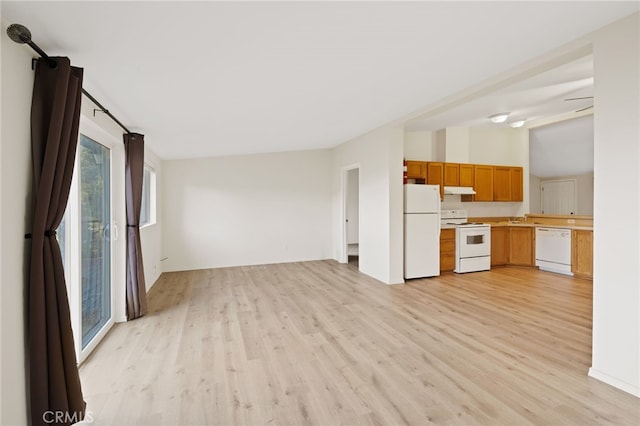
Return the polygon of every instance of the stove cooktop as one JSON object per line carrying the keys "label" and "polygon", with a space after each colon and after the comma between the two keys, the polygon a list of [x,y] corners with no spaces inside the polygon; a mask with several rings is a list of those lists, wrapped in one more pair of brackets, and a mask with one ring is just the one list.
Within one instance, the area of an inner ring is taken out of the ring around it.
{"label": "stove cooktop", "polygon": [[467,210],[441,210],[441,225],[449,227],[468,227],[489,226],[488,224],[476,222],[468,222]]}
{"label": "stove cooktop", "polygon": [[445,225],[459,227],[486,226],[491,226],[489,225],[484,223],[476,222],[461,222],[463,223],[457,222],[443,222],[442,225]]}

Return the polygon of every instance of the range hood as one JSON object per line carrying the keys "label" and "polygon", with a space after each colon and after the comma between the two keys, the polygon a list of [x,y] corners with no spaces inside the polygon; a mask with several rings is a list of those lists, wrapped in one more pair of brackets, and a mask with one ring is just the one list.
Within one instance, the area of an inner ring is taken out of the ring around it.
{"label": "range hood", "polygon": [[451,186],[445,186],[444,189],[444,194],[447,195],[471,195],[476,194],[475,190],[471,187]]}

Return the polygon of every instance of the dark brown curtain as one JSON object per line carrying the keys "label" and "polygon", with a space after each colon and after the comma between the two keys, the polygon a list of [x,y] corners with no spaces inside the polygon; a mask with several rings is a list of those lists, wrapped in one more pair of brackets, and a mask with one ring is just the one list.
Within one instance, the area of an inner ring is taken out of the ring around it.
{"label": "dark brown curtain", "polygon": [[146,297],[146,291],[140,235],[139,224],[141,210],[144,167],[144,136],[136,133],[123,134],[124,141],[126,162],[125,179],[127,226],[126,293],[127,320],[131,320],[142,316],[147,312]]}
{"label": "dark brown curtain", "polygon": [[52,58],[52,61],[39,60],[36,65],[31,114],[32,149],[34,181],[34,206],[31,236],[31,249],[28,304],[30,399],[31,422],[35,425],[50,424],[56,414],[63,424],[69,424],[82,420],[85,410],[74,345],[62,258],[55,232],[63,217],[67,202],[72,178],[78,138],[78,130],[82,91],[83,69],[70,66],[69,58]]}

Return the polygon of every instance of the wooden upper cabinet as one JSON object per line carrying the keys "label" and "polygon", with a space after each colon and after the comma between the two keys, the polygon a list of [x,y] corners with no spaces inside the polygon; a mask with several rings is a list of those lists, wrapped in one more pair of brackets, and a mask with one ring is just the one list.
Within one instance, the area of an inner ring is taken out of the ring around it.
{"label": "wooden upper cabinet", "polygon": [[427,176],[427,162],[420,161],[406,160],[407,172],[407,178],[425,181]]}
{"label": "wooden upper cabinet", "polygon": [[406,160],[407,178],[416,180],[416,183],[421,183],[440,186],[441,199],[444,199],[444,186],[453,186],[474,187],[476,195],[461,195],[461,201],[523,201],[523,168],[515,166],[499,166],[472,164],[451,163],[443,162]]}
{"label": "wooden upper cabinet", "polygon": [[474,201],[493,201],[493,173],[494,169],[493,166],[474,165],[474,188],[476,193],[474,197]]}
{"label": "wooden upper cabinet", "polygon": [[442,185],[444,180],[444,162],[427,162],[427,184],[434,185]]}
{"label": "wooden upper cabinet", "polygon": [[474,186],[474,168],[472,164],[459,164],[459,186],[472,187]]}
{"label": "wooden upper cabinet", "polygon": [[440,196],[442,200],[444,196],[444,164],[446,163],[440,162],[427,162],[427,176],[426,183],[430,185],[440,185]]}
{"label": "wooden upper cabinet", "polygon": [[493,201],[511,201],[512,197],[511,178],[511,167],[494,166],[493,171]]}
{"label": "wooden upper cabinet", "polygon": [[523,201],[523,167],[511,167],[511,201]]}
{"label": "wooden upper cabinet", "polygon": [[523,167],[501,166],[494,166],[494,186],[493,201],[523,201]]}
{"label": "wooden upper cabinet", "polygon": [[460,186],[460,164],[454,163],[444,163],[444,186]]}

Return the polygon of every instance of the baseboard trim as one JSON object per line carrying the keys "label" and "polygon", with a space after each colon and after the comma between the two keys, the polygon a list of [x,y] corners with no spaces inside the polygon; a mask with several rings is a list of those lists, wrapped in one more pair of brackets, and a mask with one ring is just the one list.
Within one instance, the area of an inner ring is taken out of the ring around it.
{"label": "baseboard trim", "polygon": [[591,367],[588,372],[588,376],[631,394],[639,398],[640,398],[640,388],[637,387],[601,372]]}

